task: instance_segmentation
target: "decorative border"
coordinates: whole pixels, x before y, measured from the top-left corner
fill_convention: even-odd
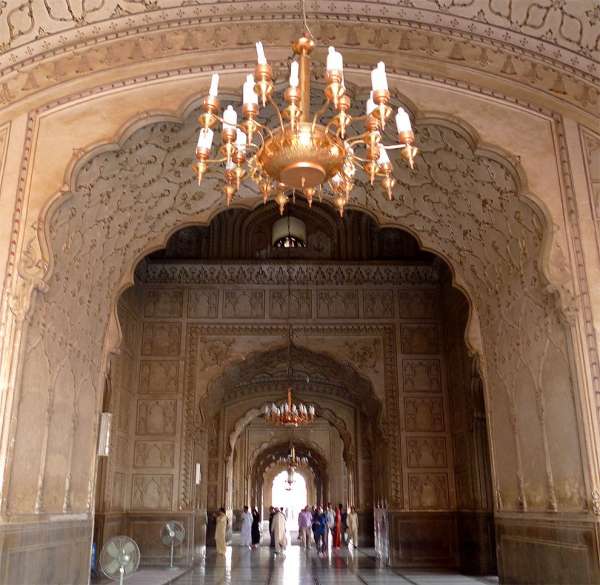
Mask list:
[[[207,285],[226,284],[287,285],[290,280],[296,285],[341,285],[350,283],[355,284],[409,286],[438,285],[440,276],[438,266],[403,266],[388,264],[369,265],[332,263],[322,264],[295,263],[289,266],[282,263],[241,263],[221,264],[165,263],[145,262],[140,264],[136,270],[136,277],[145,284],[174,283],[182,285],[189,284],[200,284]]]
[[[226,24],[244,19],[251,22],[288,19],[301,20],[296,2],[283,2],[260,5],[260,13],[248,16],[252,2],[219,2],[210,4],[157,9],[138,14],[124,13],[122,17],[78,25],[35,39],[15,48],[4,47],[6,51],[0,58],[0,72],[9,72],[46,58],[110,40],[157,31],[166,31],[179,28],[183,25],[210,23]],[[578,50],[531,35],[487,22],[485,13],[469,18],[450,12],[451,6],[436,9],[417,8],[390,2],[360,2],[347,1],[330,6],[328,12],[320,12],[318,3],[313,2],[310,8],[310,20],[316,23],[331,21],[378,22],[397,26],[408,23],[411,27],[423,30],[434,30],[450,36],[483,42],[522,54],[531,54],[567,70],[594,77],[598,77],[598,60],[583,54],[590,51],[581,46]],[[590,23],[594,22],[590,13]]]

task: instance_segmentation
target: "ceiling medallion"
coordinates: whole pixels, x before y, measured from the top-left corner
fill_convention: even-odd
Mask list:
[[[212,164],[223,168],[224,190],[228,207],[243,181],[248,178],[254,182],[266,203],[273,194],[282,215],[290,194],[302,193],[311,206],[314,195],[330,197],[342,216],[353,188],[357,170],[362,170],[369,178],[372,185],[378,178],[390,201],[395,181],[388,151],[398,149],[412,169],[417,149],[409,115],[401,106],[395,116],[396,133],[392,138],[386,132],[386,122],[393,113],[390,103],[390,97],[384,63],[380,61],[371,74],[372,88],[365,115],[357,117],[350,116],[351,101],[344,84],[342,55],[333,47],[329,47],[323,106],[312,116],[310,109],[310,90],[311,53],[315,44],[309,31],[291,45],[297,60],[292,61],[288,87],[284,93],[285,106],[282,111],[273,98],[274,87],[271,67],[266,60],[262,43],[256,43],[258,61],[254,74],[248,75],[243,86],[242,122],[238,123],[238,114],[231,104],[221,113],[218,97],[219,74],[213,74],[209,94],[203,101],[201,114],[198,119],[201,128],[197,145],[195,170],[199,185]],[[268,105],[275,110],[278,123],[272,128],[259,122],[259,115]],[[211,158],[214,129],[221,127],[221,142],[217,158]],[[384,137],[393,140],[392,144],[384,146]]]

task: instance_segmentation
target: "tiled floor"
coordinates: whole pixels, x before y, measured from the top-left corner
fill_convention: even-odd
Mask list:
[[[297,546],[288,547],[285,558],[274,556],[269,546],[263,546],[254,552],[235,545],[228,548],[227,557],[218,557],[214,548],[209,548],[205,560],[192,571],[174,581],[174,585],[376,585],[493,585],[498,583],[497,577],[476,578],[443,572],[415,570],[393,570],[383,567],[370,550],[356,552],[345,549],[331,553],[327,558],[320,559],[313,550],[307,551]]]

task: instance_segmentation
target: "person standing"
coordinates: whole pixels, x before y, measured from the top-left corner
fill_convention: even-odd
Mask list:
[[[216,518],[215,539],[217,553],[224,556],[226,553],[226,539],[227,521],[227,517],[225,509],[221,508],[217,514]]]
[[[273,534],[275,545],[275,554],[278,554],[284,551],[287,546],[287,541],[286,518],[282,509],[275,511],[273,518]]]
[[[358,516],[356,511],[356,507],[352,506],[347,516],[347,521],[350,540],[351,540],[354,548],[358,548]]]
[[[342,504],[339,504],[335,512],[335,516],[333,536],[333,547],[337,548],[341,548],[342,524],[342,512],[343,508]]]
[[[325,548],[329,548],[329,540],[331,540],[333,546],[333,539],[335,527],[335,513],[331,503],[328,503],[326,512],[325,513],[327,525],[327,529],[325,533]]]
[[[269,519],[269,523],[270,543],[270,547],[273,548],[275,547],[275,542],[273,530],[273,519],[276,512],[274,507],[272,505],[270,508]]]
[[[254,549],[260,544],[261,536],[260,528],[261,518],[260,514],[257,508],[255,507],[252,512],[252,528],[251,532],[252,540],[252,548]]]
[[[251,536],[253,517],[249,510],[248,506],[244,506],[241,521],[242,519],[241,530],[241,546],[251,548],[252,542],[252,534]]]

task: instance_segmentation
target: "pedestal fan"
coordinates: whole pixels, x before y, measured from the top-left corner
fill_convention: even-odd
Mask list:
[[[161,540],[165,545],[170,546],[170,568],[174,569],[174,547],[181,544],[185,536],[185,529],[182,523],[175,521],[169,521],[161,528]]]
[[[138,569],[140,560],[140,551],[135,541],[127,536],[114,536],[107,541],[101,551],[99,561],[102,572],[111,579],[117,581],[122,585],[125,578],[128,577]]]

